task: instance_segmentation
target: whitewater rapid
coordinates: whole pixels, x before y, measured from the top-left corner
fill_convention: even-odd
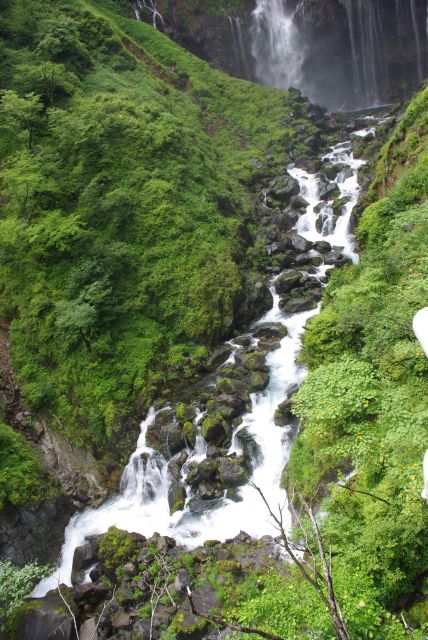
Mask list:
[[[90,508],[74,515],[66,529],[60,564],[56,571],[37,586],[33,595],[41,596],[61,582],[70,585],[74,549],[83,543],[86,536],[104,533],[112,525],[149,536],[156,532],[174,537],[178,543],[193,548],[210,539],[224,540],[233,537],[242,530],[256,538],[277,533],[269,519],[261,498],[249,484],[239,489],[240,501],[236,502],[223,498],[219,508],[194,515],[186,508],[170,516],[168,493],[171,480],[166,462],[160,454],[146,446],[145,436],[148,427],[156,416],[152,408],[141,425],[141,432],[136,449],[123,473],[120,494],[113,497],[97,509]],[[281,474],[289,458],[291,444],[290,431],[292,427],[277,427],[274,422],[274,414],[277,407],[287,396],[287,390],[304,379],[306,370],[298,360],[302,334],[309,318],[319,313],[319,308],[288,316],[281,311],[273,279],[271,289],[274,301],[273,306],[255,325],[270,322],[279,322],[287,328],[287,335],[281,340],[280,348],[267,354],[267,362],[270,372],[270,381],[266,390],[251,395],[251,411],[245,415],[237,431],[246,428],[254,437],[259,447],[261,455],[250,481],[260,487],[272,508],[283,505],[287,527],[290,523],[286,492],[280,488]],[[348,199],[336,223],[331,216],[332,202],[325,202],[318,211],[320,179],[319,174],[310,174],[301,169],[290,167],[288,172],[299,181],[302,196],[310,203],[306,212],[299,219],[295,230],[310,241],[326,240],[354,262],[358,260],[350,227],[351,214],[359,193],[357,173],[363,161],[353,159],[350,142],[337,144],[325,158],[332,163],[340,163],[347,166],[335,177],[341,196]],[[189,458],[183,469],[184,475],[190,462],[198,462],[205,458],[206,445],[199,434],[195,449],[188,449]],[[321,232],[316,229],[316,221],[321,212],[329,223]],[[240,452],[239,440],[235,432],[229,452]],[[329,267],[322,265],[317,268],[317,276],[322,278]],[[195,420],[196,425],[204,415],[200,413]]]

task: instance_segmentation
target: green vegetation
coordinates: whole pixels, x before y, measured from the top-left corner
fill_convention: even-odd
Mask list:
[[[132,535],[115,527],[110,527],[102,539],[99,552],[106,567],[115,570],[122,564],[134,560],[138,550],[138,544]]]
[[[378,176],[370,192],[370,202],[359,223],[358,238],[364,249],[361,264],[335,273],[325,295],[322,313],[308,323],[302,358],[309,363],[310,372],[299,393],[293,398],[295,412],[301,417],[304,428],[293,449],[284,480],[291,486],[296,482],[306,497],[313,497],[319,488],[329,487],[331,496],[324,500],[321,508],[329,513],[322,526],[325,543],[333,549],[337,587],[342,593],[351,578],[354,594],[370,592],[371,607],[378,620],[370,634],[351,637],[396,638],[392,631],[384,629],[389,611],[397,611],[406,596],[409,600],[423,593],[423,579],[428,567],[428,551],[425,543],[428,526],[428,510],[420,495],[422,484],[422,460],[428,437],[428,362],[412,331],[412,320],[414,313],[428,303],[428,184],[427,177],[428,149],[426,133],[428,94],[426,90],[415,98],[382,153]],[[428,621],[423,616],[424,604],[415,603],[414,616],[416,626],[425,629]],[[356,473],[346,482],[351,492],[331,482],[352,469]]]
[[[36,584],[49,573],[50,568],[45,566],[39,565],[37,562],[31,563],[22,568],[15,567],[9,560],[4,560],[0,562],[0,633],[5,630],[4,625],[13,618],[13,614],[20,608],[25,599],[29,597]]]
[[[7,503],[18,506],[46,498],[49,491],[53,489],[52,482],[49,478],[31,445],[19,434],[5,424],[0,423],[0,510]]]
[[[242,294],[242,271],[250,265],[243,224],[251,227],[251,203],[247,186],[256,170],[252,158],[263,158],[266,149],[284,163],[284,153],[299,143],[291,128],[283,125],[294,104],[292,95],[226,77],[186,52],[146,24],[121,17],[113,0],[42,1],[1,0],[2,62],[0,120],[0,151],[2,158],[0,236],[0,316],[11,319],[12,358],[27,401],[34,407],[58,416],[56,423],[72,441],[104,454],[113,435],[121,430],[121,420],[138,398],[140,407],[147,406],[154,394],[180,380],[195,377],[195,365],[208,354],[205,346],[217,342],[231,326],[237,294]]]

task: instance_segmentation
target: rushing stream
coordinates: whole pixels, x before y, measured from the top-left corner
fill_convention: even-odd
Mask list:
[[[74,550],[88,535],[103,533],[112,525],[149,536],[156,532],[172,536],[181,544],[194,548],[207,539],[224,539],[232,537],[242,530],[255,537],[274,533],[263,503],[252,487],[247,485],[239,489],[241,501],[237,502],[224,498],[218,508],[193,515],[187,507],[171,516],[168,501],[168,490],[171,480],[165,459],[157,452],[147,447],[145,440],[146,430],[155,418],[155,410],[151,409],[142,424],[136,451],[132,455],[122,477],[120,494],[110,499],[98,509],[88,509],[73,516],[66,530],[60,566],[54,574],[40,583],[34,593],[39,596],[58,585],[58,580],[69,584]],[[270,504],[275,507],[286,502],[286,494],[280,487],[280,477],[290,453],[292,427],[277,427],[274,422],[274,413],[292,385],[301,383],[305,375],[305,369],[297,360],[303,330],[308,319],[319,312],[319,308],[287,316],[281,310],[273,279],[271,288],[274,299],[273,308],[256,323],[275,322],[281,323],[288,329],[288,335],[282,339],[280,347],[267,355],[267,362],[270,372],[270,382],[265,391],[251,395],[252,409],[244,417],[233,437],[229,453],[240,452],[239,438],[235,435],[244,427],[254,436],[260,450],[260,457],[251,479],[261,488]],[[330,163],[340,164],[341,169],[335,180],[342,196],[349,198],[336,222],[332,214],[332,201],[319,206],[319,190],[324,185],[319,174],[310,174],[300,169],[290,167],[289,172],[299,181],[302,195],[309,203],[307,210],[298,220],[295,231],[311,241],[327,240],[355,263],[358,259],[353,249],[353,237],[350,232],[350,221],[352,210],[358,198],[357,172],[363,161],[354,159],[350,141],[336,145],[326,157]],[[189,457],[181,472],[185,475],[192,461],[200,461],[205,458],[206,445],[200,434],[193,449],[188,449]],[[317,277],[323,277],[329,266],[321,265],[317,270]],[[317,231],[317,219],[320,215],[323,222],[322,228]],[[204,414],[199,414],[194,422],[198,424]]]

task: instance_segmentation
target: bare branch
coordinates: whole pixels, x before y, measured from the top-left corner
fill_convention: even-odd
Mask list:
[[[57,589],[61,599],[65,605],[70,614],[71,618],[72,618],[75,630],[77,640],[81,639],[80,638],[78,630],[76,618],[70,606],[64,597],[61,591],[59,581],[58,579],[58,584]]]
[[[114,599],[115,595],[116,587],[114,587],[111,599],[107,602],[108,601],[105,601],[101,612],[98,618],[95,629],[91,637],[91,640],[95,640],[93,639],[96,638],[98,628],[100,624],[103,615],[105,611],[110,605]]]
[[[369,492],[352,488],[344,484],[341,484],[337,483],[336,486],[354,493],[358,493],[369,496],[390,506],[391,506],[391,503],[385,499],[375,495]]]

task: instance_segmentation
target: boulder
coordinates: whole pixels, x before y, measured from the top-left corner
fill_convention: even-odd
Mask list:
[[[174,480],[179,481],[181,477],[181,470],[188,458],[188,455],[186,451],[182,451],[172,458],[168,464],[168,469]]]
[[[287,335],[287,330],[285,326],[280,323],[264,323],[258,325],[253,335],[259,339],[270,339],[274,338],[279,340],[283,338]]]
[[[187,422],[192,422],[196,416],[196,413],[193,407],[189,405],[183,403],[179,403],[177,406],[175,411],[176,417],[180,424],[184,425]]]
[[[312,242],[306,239],[300,235],[295,233],[290,236],[292,247],[299,252],[304,253],[309,251],[312,247]]]
[[[175,590],[179,593],[181,592],[185,592],[187,588],[190,584],[190,575],[186,569],[179,569],[176,577],[174,582],[174,586]]]
[[[348,168],[348,165],[341,163],[334,164],[332,163],[327,163],[322,167],[322,171],[325,176],[331,181],[335,180],[338,174]]]
[[[261,458],[261,450],[260,446],[252,433],[245,427],[242,427],[236,434],[236,439],[243,451],[243,456],[247,469],[248,467],[252,468],[255,462],[258,462]]]
[[[214,371],[228,359],[230,355],[233,351],[232,347],[229,345],[224,345],[214,350],[211,356],[208,360],[206,364],[206,368],[210,371]]]
[[[275,283],[275,288],[278,294],[282,295],[288,293],[293,289],[303,287],[307,279],[307,276],[303,275],[300,270],[287,270],[279,276]]]
[[[260,371],[253,371],[247,378],[248,386],[252,392],[258,392],[263,391],[267,387],[269,383],[270,377],[268,372]]]
[[[231,433],[231,428],[219,413],[214,414],[209,414],[202,422],[202,427],[201,432],[202,436],[206,441],[208,443],[223,443]]]
[[[321,240],[314,243],[313,248],[316,251],[322,254],[328,253],[331,252],[332,248],[330,243],[326,241]]]
[[[272,308],[273,304],[273,298],[270,290],[265,282],[247,276],[243,285],[243,290],[240,295],[236,296],[234,303],[234,317],[236,325],[248,324],[253,320]]]
[[[301,194],[294,196],[291,199],[290,204],[293,210],[297,210],[300,213],[304,213],[309,205],[309,203]]]
[[[335,199],[332,205],[333,212],[336,217],[337,217],[341,216],[344,212],[344,207],[349,201],[349,197],[345,196],[344,197]]]
[[[95,543],[87,543],[76,548],[74,551],[72,567],[71,580],[72,584],[75,585],[83,581],[85,575],[85,571],[92,565],[96,563],[98,559],[98,545]]]
[[[169,414],[169,411],[163,411],[156,415],[155,421],[147,428],[146,437],[146,442],[148,446],[158,451],[166,458],[170,458],[180,451],[185,447],[185,438],[183,428],[175,419],[173,415],[169,417],[169,421],[165,421],[163,416],[159,422],[157,419],[161,414]]]
[[[210,500],[205,500],[199,497],[195,497],[191,498],[188,504],[189,511],[195,515],[199,515],[209,510],[218,509],[221,505],[221,498],[217,498]]]
[[[27,600],[18,610],[16,614],[15,621],[16,632],[13,640],[76,640],[74,625],[73,621],[67,608],[59,594],[52,591],[47,594],[44,598]],[[67,601],[71,607],[74,614],[78,616],[78,611],[76,606],[70,597],[66,587],[62,586],[61,590]]]
[[[319,193],[319,198],[324,201],[335,200],[340,194],[340,189],[336,183],[327,183],[321,185]]]
[[[239,399],[244,402],[248,402],[249,398],[248,390],[242,381],[230,378],[221,378],[217,383],[217,388],[220,393],[235,397]]]
[[[188,474],[187,478],[187,482],[193,487],[197,487],[200,483],[209,481],[213,481],[217,478],[218,463],[218,459],[209,458],[205,458],[191,470]]]
[[[283,232],[287,232],[291,230],[298,219],[300,212],[294,211],[292,210],[290,211],[275,213],[272,218],[272,221],[274,225],[278,230]]]
[[[291,176],[287,172],[287,174],[280,176],[273,180],[270,184],[269,196],[270,196],[275,200],[279,201],[282,203],[288,203],[293,195],[297,195],[300,191],[300,187],[298,181]]]
[[[322,165],[320,158],[309,157],[305,155],[302,155],[297,158],[295,163],[297,167],[302,169],[309,173],[317,173],[320,169]],[[316,144],[315,149],[316,151],[317,146]]]
[[[168,501],[170,510],[170,514],[173,515],[176,511],[183,510],[185,504],[186,498],[186,491],[184,487],[181,483],[174,480],[171,484],[168,493]]]
[[[284,313],[291,314],[298,313],[314,309],[317,307],[317,301],[314,296],[310,295],[299,298],[287,299],[281,299],[279,304]]]
[[[90,583],[76,585],[73,589],[73,598],[80,606],[89,604],[92,605],[96,605],[105,600],[111,595],[111,587],[108,585],[100,583],[94,583],[90,582]]]
[[[218,459],[218,472],[220,481],[225,488],[240,486],[248,482],[248,473],[236,456],[230,456]]]
[[[97,622],[95,618],[91,618],[82,624],[79,630],[79,636],[80,640],[96,640],[97,636],[95,632],[97,628]]]
[[[123,609],[119,609],[115,614],[112,620],[112,627],[114,631],[117,631],[130,628],[134,617],[136,616],[136,614],[132,615],[131,613],[126,611]]]
[[[183,432],[185,440],[190,446],[194,448],[195,447],[197,432],[197,426],[190,422],[186,422],[183,426]]]
[[[268,371],[268,368],[266,364],[266,352],[256,351],[247,353],[243,352],[238,352],[235,357],[235,361],[237,365],[242,367],[250,371]]]

